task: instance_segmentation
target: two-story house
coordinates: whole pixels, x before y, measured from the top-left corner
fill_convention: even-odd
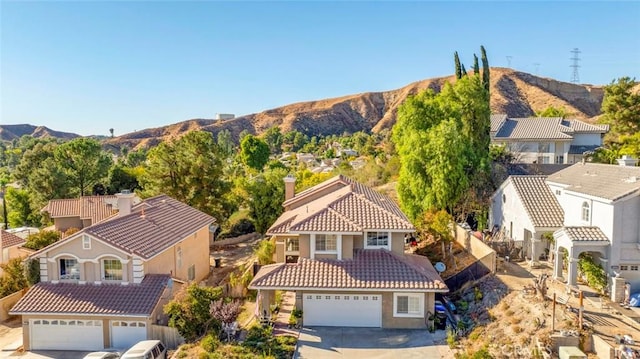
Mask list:
[[[542,177],[528,176],[511,176],[500,188],[493,197],[492,208],[492,223],[501,227],[503,232],[511,238],[531,241],[531,252],[535,256],[539,253],[534,242],[540,243],[538,234],[553,231],[554,277],[565,280],[570,287],[577,284],[578,264],[581,253],[589,253],[596,262],[602,266],[609,278],[611,298],[615,301],[623,301],[625,281],[630,284],[632,293],[640,290],[640,167],[636,167],[637,161],[626,156],[619,160],[619,165],[588,163],[581,162],[549,175],[544,180],[547,190],[542,187]]]
[[[71,228],[81,229],[90,226],[106,219],[112,216],[118,212],[119,204],[117,195],[107,195],[103,196],[83,196],[78,198],[68,199],[56,199],[50,200],[46,206],[40,211],[53,220],[55,229],[59,231],[64,232]],[[129,202],[120,200],[120,207],[125,206],[126,212]],[[140,199],[134,196],[133,204],[139,203]]]
[[[577,267],[580,254],[588,251],[605,270],[610,278],[624,278],[631,286],[632,293],[640,290],[640,167],[636,166],[636,160],[625,157],[619,160],[620,165],[613,165],[589,163],[579,163],[547,177],[547,183],[564,211],[563,227],[554,233],[557,253],[554,268],[554,276],[562,277],[562,255],[565,250],[568,256],[567,280],[570,285],[576,285]],[[613,300],[620,301],[620,286],[611,290]]]
[[[404,235],[416,230],[393,200],[362,184],[341,175],[294,195],[295,178],[285,177],[285,210],[267,232],[275,243],[275,264],[262,266],[248,288],[260,290],[260,312],[268,312],[276,290],[295,291],[296,308],[303,311],[304,326],[329,326],[407,328],[427,328],[429,313],[434,313],[435,293],[447,292],[448,288],[426,257],[404,253]]]
[[[602,145],[602,137],[609,131],[609,126],[592,124],[577,120],[563,119],[559,117],[549,118],[530,117],[526,118],[510,118],[503,114],[493,114],[491,118],[491,143],[497,145],[505,145],[515,156],[517,162],[547,164],[571,164],[580,162],[584,156],[585,152],[593,151]]]
[[[84,228],[78,232],[32,254],[29,258],[39,262],[41,282],[31,287],[26,295],[11,309],[10,314],[22,316],[24,348],[28,350],[98,350],[106,348],[127,348],[138,341],[152,338],[151,324],[165,324],[162,306],[171,299],[174,290],[182,283],[203,280],[209,273],[209,230],[214,218],[165,195],[150,198],[134,205],[135,196],[130,193],[118,194],[119,212],[116,216]]]

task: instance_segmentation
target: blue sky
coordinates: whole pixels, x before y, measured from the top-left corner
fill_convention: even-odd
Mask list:
[[[334,97],[363,92],[391,90],[418,80],[453,74],[453,52],[457,50],[467,67],[471,68],[473,54],[482,44],[487,48],[490,65],[506,67],[510,55],[512,68],[564,81],[571,80],[571,50],[577,47],[582,51],[579,72],[582,83],[605,84],[620,76],[640,77],[640,2],[256,2],[158,2],[140,1],[22,2],[0,0],[0,124],[29,123],[84,135],[97,134],[108,135],[112,126],[116,135],[194,118],[212,118],[218,113],[248,114],[296,102]]]

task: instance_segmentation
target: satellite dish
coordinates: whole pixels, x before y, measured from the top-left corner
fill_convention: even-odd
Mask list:
[[[444,272],[446,269],[446,265],[442,262],[437,262],[434,266],[435,269],[440,273]]]

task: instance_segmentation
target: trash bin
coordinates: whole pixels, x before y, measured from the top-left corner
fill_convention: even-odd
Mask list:
[[[215,258],[215,268],[219,268],[221,265],[221,258]]]
[[[438,319],[436,322],[436,329],[439,330],[444,330],[446,329],[447,315],[444,313],[437,313],[436,315]]]

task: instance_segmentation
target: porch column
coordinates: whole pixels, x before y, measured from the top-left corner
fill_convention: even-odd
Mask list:
[[[535,266],[538,262],[539,257],[538,248],[541,241],[539,238],[531,238],[531,259],[530,266]]]
[[[576,258],[570,257],[569,260],[567,284],[573,286],[577,285],[577,270],[578,258]]]
[[[562,270],[563,262],[562,253],[560,250],[556,250],[552,253],[554,253],[554,279],[562,279]]]

